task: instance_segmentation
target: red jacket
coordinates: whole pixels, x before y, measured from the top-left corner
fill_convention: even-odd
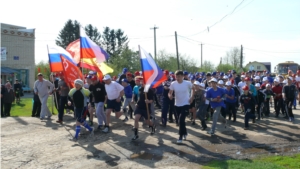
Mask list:
[[[277,100],[278,99],[282,99],[282,86],[280,85],[279,85],[272,87],[273,94],[274,92],[276,95],[280,94],[280,96],[276,96],[273,98]]]

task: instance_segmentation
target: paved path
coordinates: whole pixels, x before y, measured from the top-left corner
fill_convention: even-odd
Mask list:
[[[211,136],[200,130],[199,121],[196,121],[197,126],[191,126],[191,122],[187,119],[188,132],[189,134],[187,140],[181,145],[176,144],[178,129],[174,123],[169,124],[165,129],[158,126],[156,135],[150,136],[148,126],[140,124],[139,140],[135,141],[130,141],[133,135],[132,129],[133,119],[125,123],[113,119],[112,129],[111,133],[106,134],[96,131],[94,138],[88,138],[88,131],[83,131],[81,136],[78,142],[73,142],[69,140],[74,134],[74,118],[70,115],[65,115],[65,124],[61,125],[56,123],[57,117],[53,117],[49,120],[42,121],[38,118],[26,117],[10,117],[1,119],[1,168],[31,168],[29,169],[45,168],[119,168],[123,169],[128,168],[199,168],[199,165],[214,159],[229,159],[233,158],[238,159],[252,158],[258,155],[279,154],[291,154],[300,152],[300,110],[294,110],[296,119],[294,124],[282,118],[277,119],[273,117],[259,121],[253,125],[250,121],[250,131],[243,130],[243,117],[241,113],[238,114],[238,121],[235,123],[229,122],[229,127],[225,128],[221,123],[218,123],[215,136]],[[211,127],[211,121],[207,124]],[[160,117],[160,112],[156,114]]]

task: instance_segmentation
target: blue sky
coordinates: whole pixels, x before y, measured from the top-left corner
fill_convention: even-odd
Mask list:
[[[178,39],[179,52],[196,60],[198,65],[200,65],[200,43],[203,42],[203,59],[212,61],[216,65],[219,63],[220,57],[224,57],[229,50],[233,47],[244,47],[245,64],[251,61],[272,62],[272,69],[278,62],[289,61],[294,61],[300,63],[300,24],[299,20],[300,12],[300,0],[294,0],[209,0],[153,0],[149,1],[133,0],[120,1],[114,0],[107,1],[99,0],[80,1],[78,0],[56,0],[48,1],[17,0],[13,1],[1,1],[0,22],[16,25],[24,26],[28,28],[36,28],[36,47],[35,52],[36,62],[48,60],[46,45],[55,43],[56,37],[68,19],[77,20],[84,26],[88,24],[95,25],[102,33],[103,27],[108,26],[115,29],[120,28],[128,35],[130,48],[137,50],[139,45],[149,52],[154,54],[153,30],[149,29],[155,25],[160,28],[157,31],[157,51],[165,49],[168,53],[176,53],[174,32],[177,31]],[[211,27],[214,23],[219,21],[224,15],[228,15],[222,21]],[[239,5],[233,13],[231,13],[237,5]],[[203,31],[210,27],[209,31]]]

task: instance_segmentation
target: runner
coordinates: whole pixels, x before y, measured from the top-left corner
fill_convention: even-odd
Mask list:
[[[72,88],[69,93],[69,95],[72,99],[74,102],[76,118],[76,128],[75,135],[73,139],[73,141],[77,141],[78,140],[78,136],[80,132],[81,128],[81,125],[88,129],[90,132],[90,136],[93,136],[94,132],[94,128],[89,126],[85,119],[87,106],[87,98],[89,97],[90,93],[90,91],[84,88],[83,87],[84,83],[81,79],[77,79],[74,81],[75,87],[76,88]],[[68,104],[71,105],[71,103],[69,100]]]
[[[169,96],[170,100],[173,100],[173,93],[175,93],[175,111],[177,112],[179,120],[179,138],[177,141],[178,144],[182,143],[182,139],[186,140],[187,133],[185,119],[189,112],[189,106],[192,100],[189,96],[190,96],[189,92],[192,88],[192,83],[189,81],[183,80],[184,76],[184,74],[182,70],[177,70],[175,73],[176,77],[176,81],[172,82],[170,86],[170,90],[168,94],[168,98]]]
[[[151,103],[153,103],[154,95],[154,94],[153,90],[148,90],[146,99],[144,89],[145,84],[143,82],[142,77],[139,77],[141,85],[141,86],[139,89],[139,98],[137,102],[136,108],[134,112],[135,118],[133,132],[134,130],[134,136],[131,140],[135,140],[139,138],[138,133],[139,124],[139,120],[141,116],[144,117],[146,122],[149,126],[150,129],[151,127],[151,134],[154,134],[155,132],[156,127],[152,120],[150,120],[150,112]]]

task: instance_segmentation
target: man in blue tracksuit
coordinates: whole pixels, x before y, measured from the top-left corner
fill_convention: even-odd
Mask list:
[[[248,123],[250,118],[254,119],[253,120],[253,123],[255,123],[255,119],[256,117],[253,110],[252,111],[253,107],[257,107],[257,104],[255,99],[252,94],[249,93],[249,88],[247,85],[242,88],[244,92],[241,96],[240,99],[241,106],[242,108],[245,112],[245,128],[243,129],[247,130],[249,129],[249,125]]]

